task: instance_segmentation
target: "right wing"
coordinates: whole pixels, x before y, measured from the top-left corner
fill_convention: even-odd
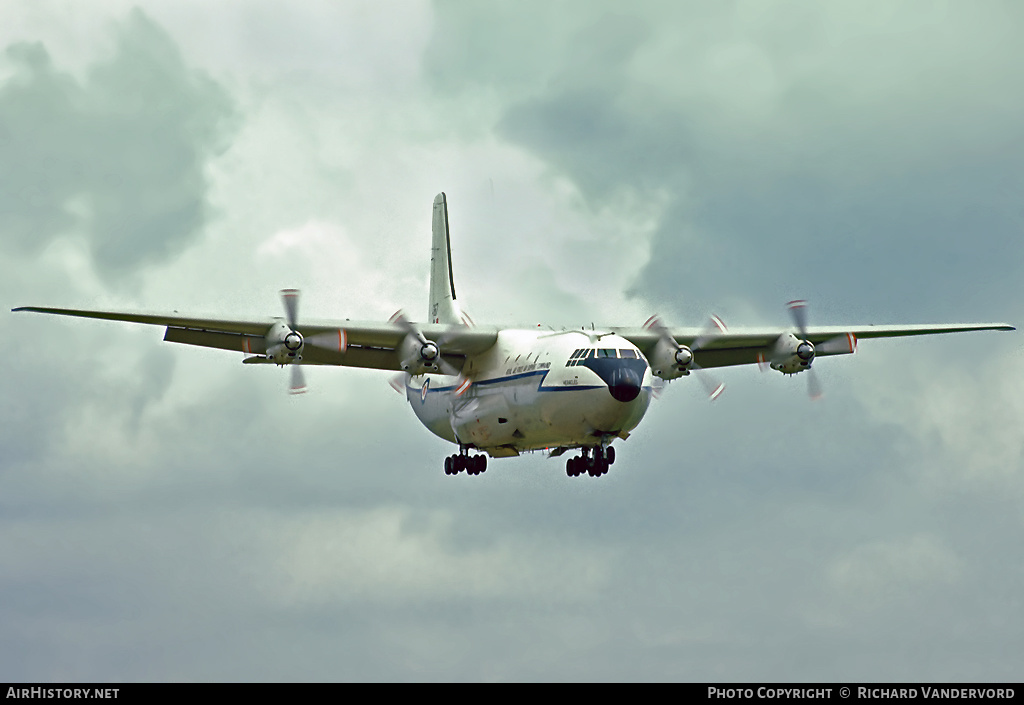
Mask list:
[[[252,355],[266,354],[266,337],[269,331],[283,320],[279,316],[243,320],[185,317],[177,315],[35,307],[19,307],[12,310],[154,325],[166,327],[164,341],[235,351]],[[308,340],[314,337],[331,340],[334,333],[338,335],[338,346],[310,345],[303,347],[301,364],[335,365],[400,371],[399,348],[409,333],[408,327],[396,322],[370,322],[345,320],[317,321],[295,325],[295,330]],[[419,324],[418,329],[430,340],[443,339],[442,353],[445,360],[460,369],[467,355],[479,353],[492,346],[497,339],[497,330],[493,328]]]
[[[780,328],[733,328],[709,335],[707,328],[672,327],[666,330],[678,344],[694,347],[694,359],[701,368],[708,368],[758,363],[771,356],[777,339],[793,329]],[[858,339],[899,337],[990,330],[1013,331],[1014,327],[1005,323],[958,323],[954,324],[820,326],[807,328],[805,339],[820,347],[816,355],[821,356],[853,353]],[[611,328],[613,332],[629,340],[650,357],[662,335],[654,329],[645,328]]]

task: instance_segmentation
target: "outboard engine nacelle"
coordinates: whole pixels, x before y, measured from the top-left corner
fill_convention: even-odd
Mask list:
[[[301,354],[304,344],[303,336],[283,322],[279,322],[272,327],[266,336],[266,343],[267,357],[279,365],[294,363],[301,361]]]
[[[769,363],[771,368],[786,374],[795,374],[810,369],[812,363],[815,356],[815,346],[809,340],[802,340],[790,332],[781,336],[776,343]]]

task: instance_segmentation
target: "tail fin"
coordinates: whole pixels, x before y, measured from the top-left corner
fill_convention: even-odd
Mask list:
[[[455,296],[452,268],[446,197],[443,192],[435,197],[433,205],[429,313],[428,320],[432,323],[455,324],[464,324],[463,316]]]

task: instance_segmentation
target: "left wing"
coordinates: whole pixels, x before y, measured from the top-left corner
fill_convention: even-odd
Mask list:
[[[287,321],[279,316],[240,320],[186,317],[177,315],[35,307],[20,307],[11,310],[166,326],[164,341],[229,350],[257,356],[267,355],[283,343],[289,330],[299,333],[303,342],[300,360],[286,360],[303,364],[335,365],[401,371],[403,364],[416,366],[415,353],[422,348],[421,340],[432,342],[449,369],[461,369],[467,355],[481,352],[492,346],[498,337],[495,328],[427,324],[418,326],[404,321],[375,322],[340,320],[297,323],[291,309]],[[275,362],[271,358],[251,357],[254,362]]]

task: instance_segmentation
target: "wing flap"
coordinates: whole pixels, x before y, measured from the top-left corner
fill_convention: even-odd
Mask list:
[[[255,336],[224,332],[173,327],[169,327],[165,330],[164,340],[170,342],[242,352],[249,354],[266,354],[265,339],[261,336]]]

